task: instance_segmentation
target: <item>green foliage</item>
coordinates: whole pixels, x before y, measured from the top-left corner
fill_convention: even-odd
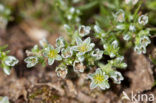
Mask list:
[[[2,4],[0,2],[0,28],[5,28],[8,22],[11,18],[10,14],[11,16],[11,12],[10,9],[6,7]]]
[[[3,70],[5,74],[10,75],[11,71],[11,68],[16,65],[19,61],[13,56],[8,56],[9,51],[4,51],[4,49],[8,46],[1,46],[0,49],[0,62],[1,62],[0,66]]]

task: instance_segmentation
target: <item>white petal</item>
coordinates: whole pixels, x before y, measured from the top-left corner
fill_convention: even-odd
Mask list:
[[[54,63],[54,59],[50,58],[48,58],[48,64],[51,65]]]
[[[100,33],[102,31],[100,27],[97,25],[95,25],[94,28],[95,32]]]
[[[90,88],[93,89],[97,87],[98,86],[93,80],[90,85]]]
[[[62,60],[62,57],[59,55],[57,55],[56,60],[59,60],[57,61]]]
[[[85,39],[83,43],[90,44],[91,40],[91,38],[89,37]]]
[[[108,82],[106,81],[105,81],[100,84],[99,85],[102,90],[104,90],[110,88],[110,86]]]
[[[8,67],[6,65],[3,69],[4,73],[8,75],[10,75],[11,71],[12,70]]]
[[[80,37],[77,37],[76,40],[76,44],[78,45],[82,44],[82,41]]]

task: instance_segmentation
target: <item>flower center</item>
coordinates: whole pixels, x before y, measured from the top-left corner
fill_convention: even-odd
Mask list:
[[[99,74],[98,74],[94,76],[94,79],[97,84],[102,83],[104,79],[104,76]]]
[[[49,57],[54,58],[57,56],[57,51],[55,50],[51,50],[49,54]]]
[[[88,51],[87,50],[87,44],[85,43],[83,44],[79,47],[79,51],[82,52]]]

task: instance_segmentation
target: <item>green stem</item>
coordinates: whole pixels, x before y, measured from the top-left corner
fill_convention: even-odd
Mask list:
[[[95,0],[94,2],[91,2],[85,5],[79,7],[78,9],[80,9],[80,11],[88,10],[96,6],[96,5],[100,2]]]

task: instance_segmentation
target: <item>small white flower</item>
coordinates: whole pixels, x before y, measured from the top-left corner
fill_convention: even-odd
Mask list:
[[[73,54],[72,48],[71,47],[67,47],[65,50],[64,47],[61,51],[61,56],[64,58],[68,58],[72,56]]]
[[[77,60],[75,60],[73,64],[74,71],[77,72],[84,72],[85,68],[86,68],[83,63]]]
[[[102,57],[104,52],[102,51],[98,48],[94,50],[91,54],[91,56],[93,56],[96,60],[100,60]]]
[[[56,47],[58,47],[60,49],[64,47],[65,45],[65,41],[63,37],[60,37],[56,39]]]
[[[15,66],[19,61],[13,56],[8,56],[5,60],[5,64],[8,66]]]
[[[1,3],[0,5],[0,12],[4,12],[5,9],[3,5]]]
[[[129,30],[133,32],[136,31],[136,30],[135,26],[131,24],[129,27]]]
[[[63,78],[63,80],[66,76],[68,72],[67,68],[65,67],[67,66],[61,66],[57,67],[55,71],[57,72],[57,76]]]
[[[79,27],[79,34],[82,38],[83,37],[89,34],[91,29],[89,26],[85,26],[83,25]]]
[[[72,6],[69,11],[70,11],[70,13],[74,14],[75,10],[74,6],[73,8]]]
[[[110,86],[108,82],[108,76],[104,73],[106,72],[104,72],[99,68],[97,68],[95,73],[93,74],[89,74],[88,76],[91,80],[92,81],[90,85],[90,88],[93,89],[97,87],[99,87],[103,90],[110,88]]]
[[[144,15],[141,15],[138,20],[139,24],[144,25],[146,25],[148,22],[148,16]]]
[[[38,57],[34,56],[29,56],[31,57],[27,57],[24,61],[27,63],[27,67],[30,68],[36,65],[37,63],[38,65],[39,59],[38,61]]]
[[[104,44],[103,46],[105,54],[109,55],[111,58],[115,57],[117,54],[119,48],[111,45],[109,44]]]
[[[77,46],[73,46],[72,49],[75,51],[80,51],[78,52],[82,55],[86,53],[87,52],[91,51],[92,49],[95,45],[94,43],[90,43],[91,41],[90,37],[86,38],[84,41],[80,40],[82,39],[78,37],[77,36],[76,41]]]
[[[114,47],[115,48],[119,47],[118,46],[118,41],[116,40],[115,39],[112,43],[112,44]]]
[[[141,54],[142,53],[139,46],[135,46],[134,49],[134,51],[138,53],[139,54]]]
[[[55,60],[59,60],[58,61],[62,60],[62,58],[59,54],[60,50],[59,48],[54,49],[54,47],[53,46],[49,44],[47,48],[45,48],[44,53],[43,53],[46,58],[47,56],[48,60],[48,64],[51,65],[53,64]]]
[[[113,79],[114,83],[119,84],[120,84],[123,79],[124,79],[120,72],[115,71],[110,73],[110,77]]]
[[[144,55],[146,52],[146,47],[142,45],[141,45],[140,50]]]
[[[68,14],[70,15],[67,15],[67,19],[70,20],[72,19],[72,15]]]
[[[76,17],[75,20],[77,23],[81,21],[82,20],[78,17]]]
[[[138,4],[136,3],[140,0],[125,0],[125,3],[128,4],[134,4],[132,5]]]
[[[142,38],[141,36],[140,43],[145,46],[146,46],[151,43],[151,42],[148,36],[143,36]]]
[[[123,10],[121,8],[114,16],[115,20],[118,22],[124,22],[125,20],[125,14]]]
[[[146,46],[142,45],[138,45],[140,46],[136,46],[134,47],[134,51],[135,51],[139,54],[143,53],[144,55],[146,52]]]

